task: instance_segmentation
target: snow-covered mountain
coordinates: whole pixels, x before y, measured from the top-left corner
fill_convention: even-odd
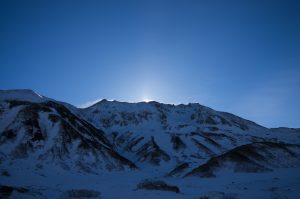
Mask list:
[[[99,198],[161,198],[251,198],[258,196],[265,198],[276,196],[292,198],[298,194],[300,189],[300,138],[299,129],[279,128],[269,129],[229,113],[220,112],[196,103],[184,105],[174,105],[151,102],[129,103],[103,100],[87,108],[79,109],[69,104],[57,101],[30,90],[0,90],[0,167],[1,171],[0,186],[0,196],[10,198],[20,197],[37,198],[78,198],[82,197]],[[287,187],[291,191],[285,192],[283,187]],[[256,181],[258,181],[262,189],[256,186]],[[247,189],[240,189],[240,186],[247,186]],[[287,179],[279,182],[279,178]],[[251,189],[252,195],[248,193]]]
[[[129,167],[135,167],[134,164],[113,150],[112,146],[103,134],[103,132],[75,115],[67,108],[61,104],[32,92],[26,90],[24,91],[5,91],[1,98],[1,131],[0,142],[1,158],[2,162],[12,164],[19,164],[25,160],[36,163],[35,167],[40,168],[45,164],[53,164],[58,165],[66,170],[74,168],[81,170],[93,172],[97,167],[109,169]],[[24,93],[24,98],[21,97]]]
[[[162,104],[157,102],[126,103],[103,100],[92,106],[81,110],[83,117],[98,128],[105,129],[106,134],[113,146],[119,153],[124,154],[142,168],[152,165],[168,170],[172,169],[176,166],[186,163],[191,168],[202,164],[206,162],[211,158],[229,151],[239,146],[258,142],[282,142],[298,144],[299,140],[298,133],[291,131],[285,135],[281,130],[268,129],[257,124],[229,113],[219,112],[199,104],[175,105]]]

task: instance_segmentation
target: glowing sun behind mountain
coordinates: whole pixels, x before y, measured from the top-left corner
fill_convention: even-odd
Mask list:
[[[142,101],[147,103],[151,101],[154,101],[148,96],[143,96]]]

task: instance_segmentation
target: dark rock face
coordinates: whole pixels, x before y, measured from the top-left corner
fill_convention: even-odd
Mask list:
[[[173,177],[177,175],[178,174],[180,174],[187,170],[189,168],[189,164],[187,163],[183,163],[177,166],[170,172],[165,176],[169,177]]]
[[[186,148],[186,144],[182,141],[180,137],[176,135],[172,135],[171,137],[171,141],[173,145],[173,149],[178,150],[185,148]]]
[[[170,185],[162,181],[156,181],[148,180],[144,180],[144,181],[140,183],[137,185],[137,189],[153,190],[168,191],[174,192],[176,193],[180,193],[180,189],[176,186]]]
[[[11,194],[15,191],[22,194],[22,193],[26,193],[29,192],[29,189],[23,187],[19,187],[7,186],[1,185],[0,188],[0,198],[10,198]]]
[[[1,133],[0,141],[1,143],[11,140],[11,141],[15,139],[17,135],[16,134],[13,130],[10,129],[8,130],[3,131],[2,135]]]
[[[133,163],[115,151],[103,132],[81,118],[75,115],[67,108],[64,105],[51,101],[43,103],[35,103],[20,101],[7,101],[9,108],[20,108],[16,116],[0,135],[0,146],[11,143],[16,146],[6,155],[16,160],[26,158],[38,152],[38,157],[37,162],[45,161],[55,162],[58,164],[65,164],[64,160],[69,159],[74,163],[68,167],[74,165],[80,169],[89,172],[95,167],[100,167],[109,169],[137,168]],[[76,159],[69,154],[74,153],[78,154]],[[85,161],[86,158],[93,161]]]
[[[161,161],[168,161],[170,160],[170,156],[157,145],[154,139],[154,137],[151,137],[151,140],[146,143],[140,148],[136,151],[138,152],[136,153],[139,160],[140,161],[147,161],[155,165],[159,165]]]
[[[215,177],[215,173],[225,167],[229,168],[236,172],[249,172],[254,173],[261,172],[270,171],[274,168],[300,166],[300,152],[299,154],[300,145],[294,145],[282,143],[264,142],[258,142],[244,145],[237,147],[221,155],[213,157],[205,163],[194,169],[185,175],[185,177],[193,176],[206,177]],[[285,157],[291,161],[281,161],[281,157]]]
[[[101,199],[101,193],[97,191],[84,189],[72,189],[74,190],[69,190],[64,192],[60,197],[60,199],[75,199],[86,198],[97,199]]]

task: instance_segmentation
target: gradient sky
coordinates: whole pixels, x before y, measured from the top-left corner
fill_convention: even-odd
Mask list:
[[[233,113],[269,127],[287,126],[292,127],[300,127],[300,1],[253,0],[249,1],[215,0],[200,1],[177,0],[97,1],[88,0],[76,1],[60,1],[0,0],[0,89],[30,88],[44,95],[78,106],[82,106],[102,98],[133,102],[147,100],[152,100],[168,103],[180,103],[197,102],[215,109]]]

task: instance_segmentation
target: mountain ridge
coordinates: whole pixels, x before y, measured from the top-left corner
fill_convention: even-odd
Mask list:
[[[0,90],[0,170],[4,177],[0,183],[7,187],[17,187],[17,191],[24,185],[16,182],[22,181],[20,172],[32,176],[44,176],[48,177],[64,173],[68,175],[74,174],[73,178],[77,179],[79,174],[86,176],[114,176],[113,172],[120,172],[116,175],[124,177],[124,182],[128,180],[127,173],[132,175],[135,185],[140,188],[138,181],[147,181],[147,188],[163,190],[161,186],[169,186],[164,181],[183,184],[187,188],[179,189],[186,193],[190,184],[184,184],[196,180],[208,178],[221,178],[225,171],[235,176],[241,173],[249,175],[272,172],[276,173],[278,169],[289,170],[300,167],[300,138],[299,129],[279,128],[267,128],[233,114],[215,110],[196,103],[174,105],[155,102],[149,102],[131,103],[103,100],[86,108],[77,108],[67,103],[54,100],[27,89],[28,90]],[[110,182],[112,187],[119,180]],[[146,178],[161,179],[152,181]],[[127,189],[129,195],[134,194]],[[154,198],[150,193],[149,197]]]
[[[168,106],[198,106],[207,108],[224,114],[228,114],[233,115],[247,121],[252,122],[259,126],[261,126],[265,128],[276,130],[277,129],[293,129],[296,131],[300,130],[300,128],[282,126],[274,127],[269,127],[269,128],[259,124],[256,122],[249,119],[244,118],[232,113],[224,111],[219,111],[207,106],[205,106],[197,102],[189,103],[177,103],[179,104],[171,103],[164,103],[156,101],[150,101],[146,102],[144,101],[134,102],[130,102],[114,100],[102,99],[84,108],[76,106],[67,102],[58,101],[47,97],[31,89],[7,89],[5,90],[0,90],[0,96],[7,96],[7,93],[11,95],[13,99],[17,99],[19,98],[25,101],[29,99],[25,97],[31,95],[31,97],[35,96],[36,98],[40,98],[41,100],[50,101],[54,101],[68,105],[77,109],[82,110],[97,106],[98,105],[106,102],[110,103],[127,104],[127,105],[134,104],[160,104]],[[0,100],[6,100],[1,98],[0,98]],[[15,96],[17,95],[18,97]]]

